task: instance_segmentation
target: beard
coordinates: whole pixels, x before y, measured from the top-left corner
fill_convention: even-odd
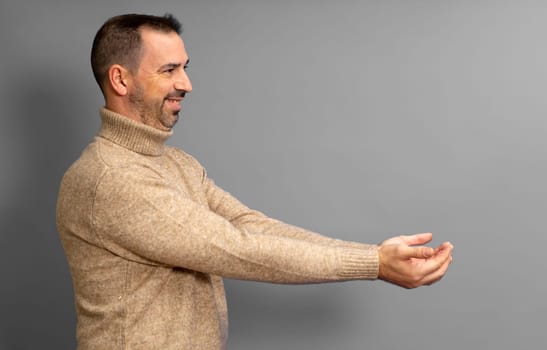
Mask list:
[[[167,97],[160,101],[154,101],[146,102],[144,90],[141,85],[137,84],[135,86],[135,91],[129,94],[129,100],[131,103],[134,111],[141,119],[144,124],[163,130],[169,131],[177,124],[179,117],[179,113],[170,113],[165,110],[165,103]]]

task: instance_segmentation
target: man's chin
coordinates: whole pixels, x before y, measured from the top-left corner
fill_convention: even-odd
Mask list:
[[[179,119],[179,114],[180,113],[176,112],[162,119],[162,124],[166,129],[171,130],[177,123]]]

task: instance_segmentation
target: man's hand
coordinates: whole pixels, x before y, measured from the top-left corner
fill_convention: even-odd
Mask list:
[[[448,267],[452,260],[452,253],[453,247],[451,243],[447,242],[443,243],[435,249],[422,245],[431,241],[432,237],[432,233],[424,233],[420,234],[394,237],[383,242],[379,247],[379,279],[398,285],[405,288],[414,288],[425,285],[430,285],[440,280],[444,275]]]

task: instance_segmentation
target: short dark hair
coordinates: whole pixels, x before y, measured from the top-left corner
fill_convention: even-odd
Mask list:
[[[158,16],[139,14],[126,14],[113,17],[107,20],[98,31],[94,39],[91,54],[91,64],[94,76],[102,91],[103,84],[109,68],[114,64],[119,64],[127,68],[132,73],[136,71],[140,62],[142,43],[140,29],[146,27],[166,33],[175,32],[180,35],[182,32],[182,27],[179,21],[171,14],[166,14],[163,16]]]

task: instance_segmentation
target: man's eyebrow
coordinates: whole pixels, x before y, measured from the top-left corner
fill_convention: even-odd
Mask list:
[[[172,69],[175,69],[183,65],[180,63],[168,63],[163,65],[159,68],[159,71],[164,71]],[[184,67],[185,67],[189,64],[190,60],[189,59],[185,62]]]
[[[159,71],[163,71],[171,69],[174,69],[179,67],[182,65],[179,63],[168,63],[161,66],[160,65]]]

